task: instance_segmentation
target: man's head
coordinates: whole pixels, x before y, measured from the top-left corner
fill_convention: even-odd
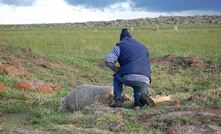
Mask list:
[[[123,28],[120,35],[120,41],[122,41],[125,37],[129,38],[127,37],[131,38],[132,37],[129,32],[127,28]]]

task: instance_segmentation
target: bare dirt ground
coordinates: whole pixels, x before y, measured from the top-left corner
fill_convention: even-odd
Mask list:
[[[151,61],[152,64],[161,65],[168,67],[177,66],[187,67],[198,68],[217,68],[221,66],[218,64],[216,64],[212,61],[205,61],[197,57],[175,57],[172,55],[167,55],[161,58],[153,59]]]
[[[199,124],[190,124],[183,122],[179,123],[167,121],[167,125],[169,134],[202,134],[200,133],[209,134],[220,134],[221,132],[221,109],[206,109],[202,110],[187,110],[173,111],[151,115],[144,114],[137,117],[137,120],[141,122],[146,126],[153,126],[155,125],[154,122],[159,122],[164,121],[163,118],[168,117],[174,118],[183,117],[199,118],[201,121],[201,123]]]
[[[61,62],[57,62],[46,58],[33,52],[30,48],[28,49],[21,49],[17,51],[12,48],[9,46],[5,44],[0,44],[0,70],[4,76],[5,75],[15,78],[13,79],[20,78],[24,80],[14,84],[16,89],[30,90],[45,93],[51,93],[62,88],[62,84],[60,83],[53,85],[51,83],[47,83],[45,80],[49,79],[48,78],[44,78],[40,80],[36,80],[32,81],[30,77],[35,77],[34,75],[38,74],[40,69],[41,70],[45,69],[50,70],[64,70],[68,72],[75,73],[79,72],[79,69],[68,64]],[[4,86],[0,82],[1,85],[0,88],[2,92]]]

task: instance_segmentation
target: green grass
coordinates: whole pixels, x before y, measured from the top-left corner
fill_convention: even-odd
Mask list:
[[[97,62],[101,61],[106,53],[110,51],[112,47],[116,44],[119,39],[120,28],[71,28],[67,29],[39,29],[17,30],[9,30],[0,32],[0,37],[1,41],[10,44],[18,46],[32,48],[35,52],[46,55],[51,58],[66,61],[78,66],[87,68],[91,66],[91,62]],[[180,31],[176,32],[172,32],[172,28],[168,30],[169,25],[163,26],[161,31],[157,32],[144,27],[134,28],[133,36],[148,46],[152,58],[162,56],[168,54],[173,54],[177,56],[197,56],[215,61],[220,62],[220,51],[221,46],[220,44],[221,40],[220,35],[221,26],[218,25],[196,26],[195,25],[191,27],[187,25],[180,26]],[[94,29],[98,29],[98,32],[94,32],[93,33]],[[80,62],[83,60],[85,62]]]
[[[23,78],[15,78],[3,75],[0,71],[0,83],[4,83],[7,87],[6,92],[0,94],[0,112],[4,114],[0,119],[0,133],[6,131],[6,129],[17,127],[31,129],[40,129],[55,132],[58,126],[68,125],[73,126],[72,129],[64,130],[65,133],[70,133],[77,128],[94,128],[104,130],[110,132],[110,123],[113,121],[118,121],[124,124],[124,129],[120,132],[127,133],[135,133],[139,131],[141,133],[166,133],[168,123],[184,123],[196,124],[200,122],[199,118],[192,119],[187,117],[161,118],[150,126],[146,126],[137,120],[137,116],[144,114],[153,115],[157,113],[162,113],[173,110],[221,108],[221,102],[218,88],[221,88],[221,72],[220,68],[207,68],[203,69],[178,67],[171,68],[167,68],[163,66],[151,65],[152,71],[152,78],[151,91],[153,95],[164,94],[169,94],[181,100],[181,106],[177,107],[173,104],[162,104],[153,108],[146,108],[138,112],[133,110],[124,113],[123,116],[105,115],[91,115],[83,114],[82,110],[75,112],[58,112],[59,100],[66,95],[72,90],[72,86],[78,84],[87,83],[103,85],[112,85],[112,72],[108,68],[101,66],[105,56],[115,45],[119,39],[120,28],[96,27],[98,28],[65,28],[52,29],[48,28],[16,29],[6,29],[0,30],[0,42],[10,45],[3,49],[3,55],[0,60],[6,60],[11,53],[22,56],[27,48],[31,48],[33,52],[42,55],[47,58],[56,61],[70,64],[81,70],[78,72],[69,72],[68,70],[52,69],[44,69],[31,62],[24,66],[31,74],[30,79],[35,80],[44,80],[52,84],[61,83],[65,86],[62,90],[49,95],[26,91],[21,91],[14,89],[14,84]],[[149,49],[151,58],[158,58],[170,54],[176,57],[198,57],[204,60],[210,60],[217,64],[221,64],[221,25],[180,25],[177,32],[172,31],[173,26],[169,25],[160,25],[160,31],[156,32],[153,25],[134,27],[133,36],[145,44]],[[132,90],[126,87],[125,92],[132,97]],[[188,101],[190,96],[196,97],[198,100]],[[28,61],[32,59],[27,57]],[[97,29],[97,33],[93,31]],[[80,123],[75,124],[76,121]]]

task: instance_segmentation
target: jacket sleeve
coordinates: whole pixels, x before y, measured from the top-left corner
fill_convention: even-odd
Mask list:
[[[111,70],[115,72],[117,69],[115,65],[116,61],[117,62],[120,55],[120,47],[119,46],[115,46],[110,53],[106,56],[104,61],[105,61],[106,66],[108,66]]]
[[[105,61],[105,62],[116,63],[117,62],[120,55],[120,47],[119,46],[115,46],[112,50],[107,56],[106,54]]]

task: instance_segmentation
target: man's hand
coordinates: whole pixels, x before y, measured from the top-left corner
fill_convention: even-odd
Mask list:
[[[119,69],[120,71],[120,67],[115,67],[113,76],[115,76],[117,73]]]
[[[107,62],[104,63],[114,72],[113,76],[115,76],[118,71],[120,68],[120,67],[115,65],[115,63]]]

